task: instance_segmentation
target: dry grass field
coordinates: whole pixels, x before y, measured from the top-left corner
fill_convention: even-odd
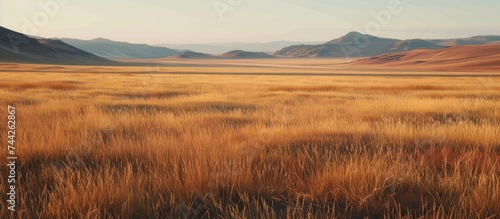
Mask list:
[[[315,66],[326,66],[331,68],[308,68],[303,60],[304,67],[243,66],[238,64],[223,66],[194,65],[190,67],[183,66],[123,67],[58,66],[2,64],[0,76],[0,122],[0,145],[7,145],[7,104],[17,108],[17,144],[19,182],[17,214],[10,214],[3,199],[0,203],[0,218],[368,218],[500,218],[500,77],[440,77],[450,72],[391,72],[395,74],[436,74],[436,77],[393,77],[376,75],[387,71],[327,65],[328,60],[316,61]],[[332,73],[362,73],[368,76],[317,76]],[[1,165],[1,181],[6,182],[7,165]],[[7,194],[7,186],[1,186],[0,193]],[[7,150],[2,149],[0,155],[4,160]]]

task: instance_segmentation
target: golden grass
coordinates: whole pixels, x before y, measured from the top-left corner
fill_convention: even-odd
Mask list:
[[[487,79],[458,77],[450,78],[330,77],[288,76],[170,75],[165,68],[158,74],[133,74],[143,69],[132,67],[116,67],[102,71],[122,71],[127,74],[79,73],[84,67],[64,67],[53,71],[66,70],[70,73],[35,73],[41,69],[51,70],[45,66],[10,66],[21,72],[0,74],[0,106],[13,105],[17,108],[17,146],[21,164],[18,170],[20,177],[18,215],[11,215],[6,209],[6,201],[1,202],[0,218],[359,218],[500,218],[500,96],[497,78]],[[0,130],[0,143],[6,145],[6,132]],[[7,110],[0,110],[0,118],[5,121]],[[0,169],[5,174],[8,168],[3,164]],[[7,187],[2,185],[0,191],[5,195]],[[2,150],[0,157],[7,157],[6,150]],[[243,73],[257,70],[243,68]],[[2,174],[0,180],[6,183],[6,176]],[[207,71],[218,71],[207,67]]]
[[[63,90],[67,90],[78,89],[78,86],[74,83],[76,82],[66,81],[46,81],[48,82],[38,83],[22,83],[24,82],[16,83],[0,83],[0,87],[4,89],[16,90],[35,89],[44,89]]]

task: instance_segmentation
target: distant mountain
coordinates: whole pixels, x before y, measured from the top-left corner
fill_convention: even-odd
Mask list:
[[[466,45],[475,45],[496,44],[500,44],[500,36],[488,35],[486,36],[477,36],[466,38],[450,39],[432,40],[428,40],[428,41],[441,46],[445,46]]]
[[[97,56],[69,45],[59,40],[41,39],[35,39],[28,36],[5,28],[0,26],[0,61],[31,63],[69,64],[105,64],[116,63],[114,62]]]
[[[382,38],[357,32],[349,32],[347,35],[320,45],[297,45],[284,48],[275,52],[275,55],[290,57],[365,57],[378,55],[391,52],[409,51],[411,50],[423,48],[432,49],[436,49],[445,48],[431,42],[419,39],[405,40],[404,41],[395,39],[386,38]]]
[[[162,58],[179,54],[180,52],[169,48],[152,46],[144,44],[133,44],[125,42],[118,42],[106,39],[100,38],[95,39],[91,40],[84,40],[63,38],[62,41],[78,48],[94,54],[99,56],[111,59],[141,59],[158,58]]]
[[[206,59],[213,58],[215,57],[209,54],[201,53],[190,51],[185,51],[173,56],[171,56],[167,58],[172,58],[189,59]]]
[[[352,64],[363,65],[375,65],[393,67],[398,67],[427,68],[439,69],[458,70],[500,70],[500,44],[490,44],[488,45],[460,45],[438,50],[420,49],[407,52],[390,53],[356,61]]]
[[[289,57],[312,57],[316,54],[320,53],[320,49],[321,51],[325,47],[321,48],[323,44],[321,45],[294,45],[287,47],[284,48],[275,52],[274,55],[284,56]]]
[[[298,44],[308,44],[313,45],[323,43],[321,42],[307,42],[285,41],[274,41],[276,42],[260,43],[244,43],[240,42],[228,43],[199,44],[161,44],[156,46],[163,46],[174,49],[181,50],[189,50],[194,51],[211,54],[222,54],[231,51],[238,50],[242,50],[252,52],[273,52],[282,48]]]
[[[233,48],[229,48],[225,46],[218,45],[212,44],[158,44],[154,46],[158,46],[165,47],[181,51],[195,51],[203,53],[212,54],[220,54],[233,50]]]
[[[235,51],[231,51],[218,56],[216,56],[220,58],[237,59],[259,59],[274,58],[274,56],[263,52],[253,52],[238,50],[233,50]]]

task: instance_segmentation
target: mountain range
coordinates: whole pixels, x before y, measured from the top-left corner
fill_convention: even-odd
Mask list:
[[[308,42],[286,41],[273,41],[275,42],[259,43],[247,43],[241,42],[223,43],[201,44],[159,44],[155,46],[161,46],[182,51],[185,50],[193,51],[215,55],[226,53],[232,51],[238,50],[242,50],[250,52],[266,52],[271,53],[283,48],[286,47],[299,44],[310,45],[320,44],[324,42]]]
[[[430,40],[416,39],[402,40],[387,38],[382,38],[357,32],[351,32],[344,36],[326,43],[317,45],[296,45],[284,48],[275,52],[275,55],[286,57],[367,57],[390,53],[409,51],[420,49],[431,49],[435,50],[457,45],[473,45],[496,44],[500,43],[500,36],[476,36],[468,38],[452,39]]]
[[[315,45],[294,45],[279,49],[274,53],[255,51],[259,48],[267,51],[271,49],[256,47],[251,52],[239,49],[229,51],[219,55],[215,55],[189,50],[179,50],[143,44],[133,44],[125,42],[118,42],[100,38],[92,40],[64,39],[46,39],[39,37],[32,37],[4,28],[0,26],[0,60],[12,62],[54,63],[71,64],[101,64],[120,63],[107,59],[161,59],[165,58],[176,59],[263,59],[279,57],[306,58],[375,57],[377,61],[371,61],[371,63],[379,63],[383,60],[392,59],[391,54],[402,55],[399,53],[419,50],[432,51],[441,51],[454,46],[473,45],[500,45],[500,36],[476,36],[467,38],[432,40],[415,39],[403,40],[383,38],[356,32],[351,32],[337,39]],[[271,47],[291,43],[286,41],[265,44]],[[224,45],[239,46],[239,42],[234,44],[229,43]],[[430,51],[422,54],[431,55]],[[387,56],[380,56],[384,54],[390,54]]]
[[[10,62],[33,63],[47,63],[70,64],[92,64],[97,65],[114,63],[114,62],[104,58],[99,57],[88,52],[78,49],[59,40],[43,39],[35,39],[23,34],[5,28],[0,26],[0,60]]]
[[[83,40],[75,39],[64,38],[59,39],[75,47],[86,51],[96,55],[102,57],[110,59],[146,59],[161,58],[176,55],[180,53],[179,51],[163,47],[152,46],[145,44],[135,44],[124,42],[120,42],[109,40],[110,39],[99,38],[91,40]]]
[[[286,57],[333,57],[337,58],[342,57],[366,57],[395,52],[409,51],[417,49],[441,49],[446,47],[429,41],[420,39],[400,40],[388,38],[382,38],[357,32],[351,32],[344,36],[326,43],[317,45],[296,45],[284,48],[275,52],[275,55]]]

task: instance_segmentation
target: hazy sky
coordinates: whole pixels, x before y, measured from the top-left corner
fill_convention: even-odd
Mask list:
[[[410,38],[445,38],[492,34],[500,35],[500,0],[338,0],[141,0],[0,0],[0,25],[24,33],[46,37],[65,37],[87,39],[102,37],[120,41],[154,44],[167,43],[182,43],[239,42],[264,42],[280,40],[305,41],[327,41],[353,30],[367,33],[366,25],[376,30],[374,23],[378,23],[379,36],[405,39]],[[391,13],[390,22],[380,23],[372,14],[379,14],[389,10],[388,4],[392,1],[401,3],[402,13]]]

